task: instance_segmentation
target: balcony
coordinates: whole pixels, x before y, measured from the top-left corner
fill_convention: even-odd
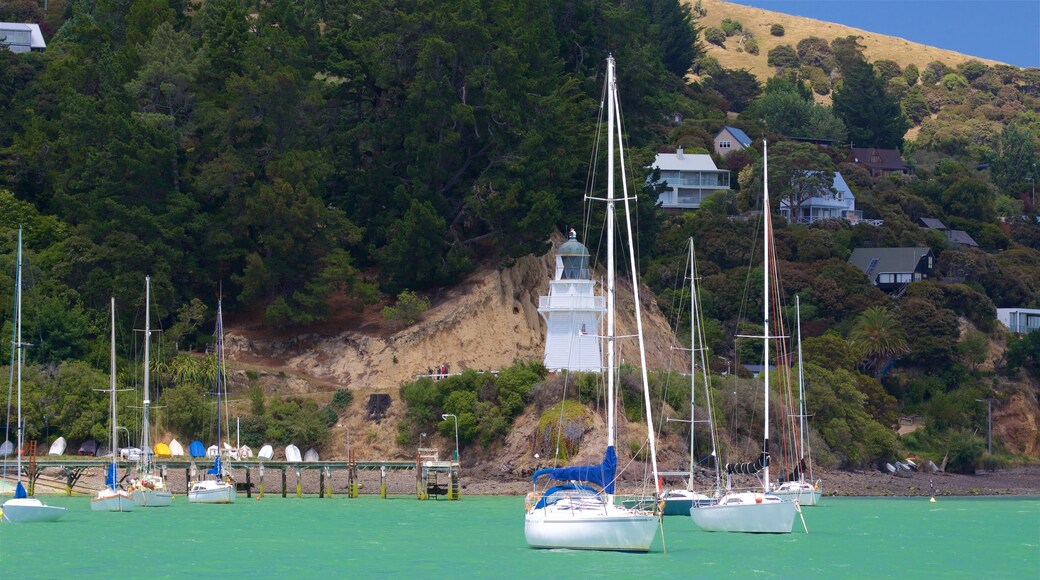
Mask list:
[[[602,296],[584,296],[565,295],[561,296],[543,296],[539,297],[539,312],[552,311],[588,311],[601,312],[606,310],[606,299]]]

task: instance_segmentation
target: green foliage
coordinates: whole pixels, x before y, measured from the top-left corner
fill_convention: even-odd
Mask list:
[[[821,38],[809,36],[799,41],[797,45],[797,50],[800,62],[802,66],[818,67],[828,74],[834,69],[836,64],[831,46],[827,41]]]
[[[312,447],[321,450],[329,443],[329,426],[335,423],[337,415],[334,409],[327,407],[319,407],[315,401],[309,398],[293,398],[283,399],[276,397],[269,401],[266,419],[267,425],[266,442],[274,444],[294,444],[304,448]]]
[[[973,474],[986,449],[985,439],[968,431],[957,431],[950,434],[948,442],[949,450],[949,457],[946,467],[947,472]]]
[[[906,66],[903,72],[903,76],[908,86],[912,87],[916,85],[920,77],[919,70],[915,64],[911,63]]]
[[[761,92],[761,88],[755,76],[746,69],[734,70],[725,69],[711,77],[707,83],[708,87],[717,91],[727,99],[729,106],[729,110],[737,112],[743,111],[754,98]]]
[[[768,51],[767,58],[767,65],[780,68],[799,68],[801,65],[797,51],[789,45],[780,45]]]
[[[178,433],[188,440],[200,439],[210,433],[209,427],[213,426],[216,414],[211,404],[206,401],[202,388],[196,384],[186,383],[164,390],[159,401],[159,405],[165,408],[165,424],[171,432]]]
[[[265,395],[263,387],[259,384],[252,384],[249,389],[248,396],[250,403],[250,412],[256,416],[262,416],[265,412]]]
[[[745,51],[750,54],[754,55],[758,55],[760,51],[759,44],[756,38],[752,37],[754,36],[745,35],[742,40],[742,46]]]
[[[425,297],[408,290],[404,290],[398,295],[396,303],[393,307],[388,306],[383,309],[382,314],[383,318],[387,320],[398,324],[402,326],[408,326],[416,323],[424,312],[429,309],[430,305],[429,299]]]
[[[662,59],[666,70],[683,79],[695,60],[704,52],[697,39],[698,28],[693,23],[694,16],[688,3],[671,0],[644,0],[653,32],[657,34],[657,41],[662,53]]]
[[[872,307],[861,313],[851,331],[849,336],[852,347],[860,353],[867,360],[868,366],[874,369],[876,379],[880,380],[881,372],[884,365],[889,359],[898,357],[911,351],[904,331],[898,320],[894,317],[892,312],[880,307]]]
[[[1031,135],[1016,123],[1008,123],[1002,130],[997,147],[996,153],[990,162],[994,183],[1005,190],[1011,190],[1014,186],[1022,184],[1030,178],[1036,179],[1040,178],[1035,169],[1037,147],[1035,135]]]
[[[742,24],[738,21],[726,18],[721,21],[721,28],[726,36],[733,36],[744,31]]]
[[[1013,336],[1008,339],[1005,355],[1008,373],[1013,373],[1023,368],[1035,373],[1040,371],[1040,332],[1035,331],[1021,336]]]
[[[941,80],[941,84],[947,91],[955,91],[963,89],[967,87],[968,83],[966,79],[958,74],[951,73],[943,76]]]
[[[715,27],[709,27],[704,30],[704,39],[708,42],[717,46],[724,47],[727,35],[723,30]]]
[[[585,430],[589,412],[587,407],[573,400],[567,400],[546,409],[539,417],[536,444],[541,449],[546,452],[546,459],[552,458],[552,461],[563,463],[580,450],[581,437]]]
[[[891,60],[878,60],[873,63],[876,75],[883,81],[888,81],[897,77],[902,78],[903,71],[899,65],[899,64]]]
[[[853,142],[869,146],[883,148],[901,148],[904,134],[909,127],[909,123],[903,114],[896,99],[885,91],[883,80],[874,74],[874,70],[866,60],[859,59],[843,65],[844,82],[839,90],[835,91],[833,98],[833,108],[835,113],[845,124],[849,137]]]
[[[775,23],[770,26],[770,34],[773,36],[780,37],[784,36],[785,32],[784,28],[781,24]]]
[[[336,409],[331,406],[326,406],[321,408],[318,414],[321,421],[328,427],[332,427],[337,423],[339,416]]]
[[[353,400],[353,393],[348,389],[344,389],[337,389],[333,396],[331,404],[336,410],[343,410],[350,406]]]

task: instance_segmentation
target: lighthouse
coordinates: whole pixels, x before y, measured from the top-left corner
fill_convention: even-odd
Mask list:
[[[585,245],[577,241],[575,231],[570,229],[567,241],[560,245],[556,254],[554,279],[551,283],[549,296],[541,296],[539,300],[539,313],[545,319],[547,326],[544,361],[545,367],[551,371],[562,370],[600,372],[602,365],[599,326],[606,309],[605,297],[595,295],[595,282],[591,279],[589,253]]]

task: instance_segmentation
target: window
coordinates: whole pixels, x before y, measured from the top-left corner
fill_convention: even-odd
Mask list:
[[[719,146],[720,149],[732,148],[732,143],[729,141],[720,141]]]

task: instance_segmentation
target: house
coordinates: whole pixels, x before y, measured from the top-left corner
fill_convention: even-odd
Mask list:
[[[922,217],[918,219],[919,226],[939,231],[943,233],[951,244],[963,247],[971,247],[978,248],[979,244],[965,231],[961,230],[951,230],[942,222],[935,218]]]
[[[867,169],[872,178],[876,178],[891,175],[909,175],[909,168],[902,159],[898,151],[894,149],[860,148],[852,147],[848,160]]]
[[[14,53],[23,53],[33,51],[45,51],[46,45],[39,25],[34,23],[20,23],[0,22],[0,44]]]
[[[818,220],[829,219],[844,219],[853,223],[859,222],[862,218],[862,211],[855,210],[855,196],[839,172],[835,172],[832,186],[834,192],[829,192],[821,196],[815,196],[802,202],[798,209],[799,215],[794,222],[804,224],[811,224]],[[790,202],[789,198],[782,198],[779,205],[779,213],[790,222],[792,222]]]
[[[751,146],[752,140],[740,129],[729,126],[724,126],[714,138],[714,149],[717,154],[725,156],[734,151],[743,149]]]
[[[730,171],[718,169],[708,154],[685,154],[682,148],[678,148],[676,153],[658,153],[652,166],[660,170],[660,181],[668,187],[659,195],[659,202],[664,209],[697,209],[705,197],[719,190],[728,190],[730,186]]]
[[[997,318],[1002,323],[1013,333],[1020,334],[1026,334],[1040,329],[1040,309],[1016,308],[997,308]]]
[[[912,282],[928,279],[934,267],[934,255],[928,247],[906,247],[902,248],[856,248],[847,262],[865,272],[872,284],[883,291],[899,291]]]

